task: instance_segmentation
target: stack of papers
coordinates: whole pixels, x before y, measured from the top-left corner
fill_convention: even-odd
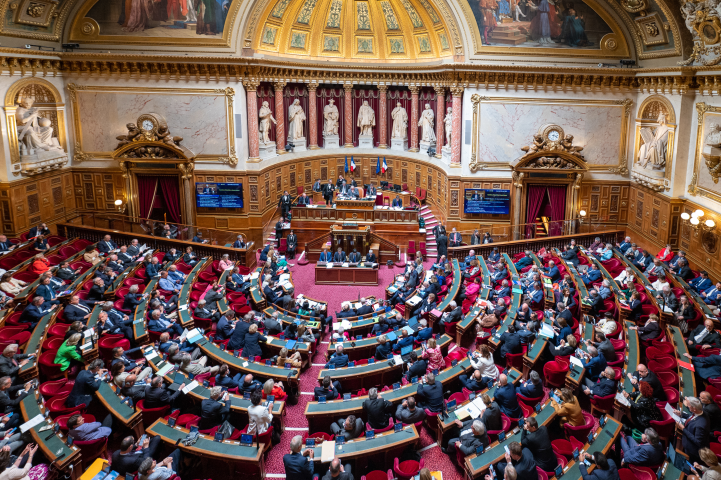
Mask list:
[[[543,323],[541,326],[541,330],[538,334],[549,339],[551,339],[555,337],[555,333],[553,329],[549,324]]]
[[[616,395],[615,400],[619,402],[621,404],[628,407],[630,406],[630,402],[625,397],[622,393],[616,393]]]
[[[164,376],[174,368],[173,364],[169,363],[166,363],[163,367],[158,370],[155,375],[160,377]]]
[[[182,390],[183,394],[187,394],[199,386],[199,383],[197,381],[193,380],[190,384],[186,385]]]
[[[422,301],[421,297],[417,295],[415,295],[410,299],[406,302],[412,306],[415,306]]]
[[[675,422],[680,422],[681,418],[673,412],[673,408],[668,402],[665,407],[665,411],[672,417]]]
[[[20,426],[20,430],[23,434],[24,433],[31,429],[35,426],[38,425],[45,420],[45,418],[42,414],[38,414],[38,415],[34,417]]]
[[[583,363],[579,359],[574,356],[570,356],[570,363],[574,365],[576,365],[583,369]]]

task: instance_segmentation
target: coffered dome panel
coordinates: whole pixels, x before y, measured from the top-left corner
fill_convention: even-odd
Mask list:
[[[256,30],[253,46],[259,53],[282,56],[298,56],[310,59],[340,60],[362,62],[366,60],[396,62],[435,60],[453,55],[451,42],[447,27],[436,6],[429,0],[273,0],[266,6]]]

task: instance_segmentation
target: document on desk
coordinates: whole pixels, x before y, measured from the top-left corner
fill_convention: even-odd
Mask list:
[[[573,363],[571,364],[576,365],[583,369],[583,363],[577,358],[573,356],[570,356],[570,363]]]
[[[279,283],[285,283],[289,281],[290,279],[290,274],[286,273],[279,275]]]
[[[342,265],[342,267],[346,268],[350,265],[349,264],[348,262],[344,262]]]
[[[148,352],[145,353],[145,357],[148,362],[157,357],[159,357],[158,353],[153,349]]]
[[[45,417],[41,414],[37,415],[20,426],[20,429],[21,433],[24,433],[31,429],[35,426],[40,424],[41,422],[45,420]]]
[[[399,365],[403,363],[403,361],[401,355],[396,355],[398,354],[394,355],[393,354],[393,359],[396,365]]]
[[[174,364],[168,363],[166,365],[161,368],[156,372],[156,376],[160,377],[164,376],[174,368]]]
[[[482,411],[473,403],[469,403],[464,406],[460,408],[455,411],[456,417],[460,420],[466,419],[466,414],[471,417],[472,419],[476,419],[482,415]],[[463,418],[459,418],[459,414],[460,412],[460,417],[464,417]],[[465,414],[462,412],[467,412]]]
[[[629,401],[621,392],[617,393],[616,394],[615,400],[619,402],[621,404],[628,407],[630,406],[630,402]]]
[[[333,268],[333,264],[332,262],[328,262],[326,265],[326,268],[329,269]]]
[[[415,306],[422,301],[421,297],[417,295],[416,295],[407,301],[411,306]]]
[[[182,390],[183,394],[187,394],[195,389],[199,384],[197,381],[193,380],[190,384],[186,385]]]
[[[324,441],[321,445],[321,463],[328,463],[332,461],[335,455],[335,441]]]
[[[255,279],[259,278],[260,273],[258,272],[255,272],[251,273],[250,277],[251,279]]]
[[[550,339],[554,338],[555,334],[554,330],[553,329],[550,325],[543,323],[542,325],[541,332],[538,334],[540,335]]]
[[[89,337],[95,333],[94,328],[91,327],[83,332],[84,338],[85,338]]]
[[[681,422],[681,417],[680,417],[674,413],[673,408],[669,403],[666,403],[665,407],[664,407],[666,412],[672,417],[675,422]]]

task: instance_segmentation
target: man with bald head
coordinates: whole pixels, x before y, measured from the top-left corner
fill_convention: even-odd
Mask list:
[[[126,397],[130,397],[133,401],[135,403],[140,400],[145,398],[145,391],[146,385],[142,382],[140,385],[136,385],[137,377],[135,374],[129,374],[125,380],[124,385],[121,389],[121,394]],[[150,380],[146,378],[146,381]]]
[[[351,464],[342,465],[339,459],[336,457],[331,461],[329,469],[325,476],[324,475],[323,480],[353,480],[354,478],[351,472]]]
[[[700,325],[695,328],[688,337],[687,341],[689,350],[692,355],[710,348],[719,348],[721,345],[721,337],[714,329],[714,325],[712,320],[706,319],[703,325]]]

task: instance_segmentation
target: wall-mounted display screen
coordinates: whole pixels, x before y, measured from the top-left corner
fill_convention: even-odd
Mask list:
[[[196,206],[206,208],[243,208],[243,191],[242,184],[236,183],[196,183]]]
[[[464,212],[468,214],[497,214],[508,215],[510,212],[510,190],[486,189],[465,189],[464,194]]]

